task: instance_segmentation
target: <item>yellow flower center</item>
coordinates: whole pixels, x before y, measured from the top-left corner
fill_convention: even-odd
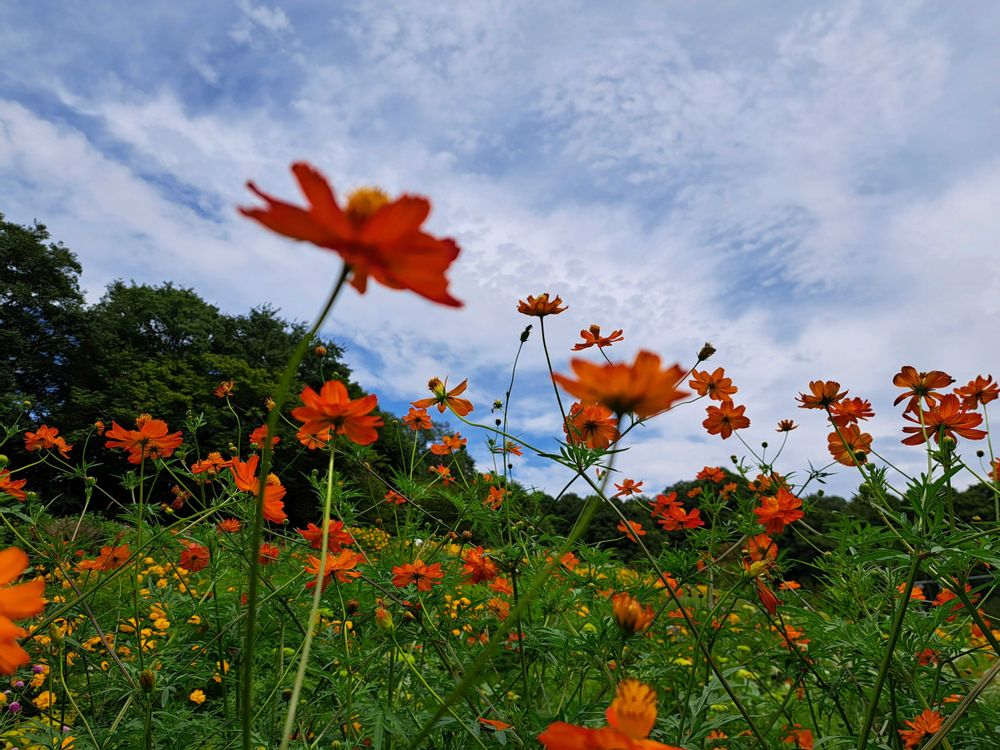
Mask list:
[[[355,224],[361,224],[383,206],[389,203],[389,196],[379,188],[365,187],[356,190],[349,195],[346,210],[347,217]]]
[[[136,419],[136,423],[137,429],[141,430],[144,425],[153,419],[151,414],[146,413],[141,413]]]

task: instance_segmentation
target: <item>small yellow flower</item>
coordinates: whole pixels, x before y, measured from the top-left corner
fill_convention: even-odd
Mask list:
[[[195,689],[189,696],[189,700],[199,705],[205,702],[206,696],[204,692],[200,689]]]

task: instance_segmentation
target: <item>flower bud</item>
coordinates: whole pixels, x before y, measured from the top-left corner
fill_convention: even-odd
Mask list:
[[[314,348],[313,352],[316,357],[323,357],[327,355],[328,351],[326,347],[322,345],[319,345]]]
[[[375,609],[374,615],[377,626],[382,630],[387,632],[391,632],[396,628],[390,612],[385,608],[380,606]]]
[[[139,675],[139,684],[143,691],[148,694],[154,689],[156,680],[156,675],[151,669],[143,669]]]
[[[612,595],[612,611],[616,623],[626,637],[639,633],[647,629],[652,623],[654,616],[653,607],[645,606],[625,592]]]
[[[697,356],[699,362],[705,361],[711,357],[717,350],[709,342],[705,342],[701,349],[699,351]]]

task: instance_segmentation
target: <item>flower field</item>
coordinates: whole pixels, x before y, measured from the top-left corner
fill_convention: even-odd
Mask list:
[[[8,681],[0,699],[0,747],[11,749],[499,748],[507,746],[559,750],[1000,748],[1000,627],[996,626],[1000,460],[992,452],[987,409],[1000,392],[991,375],[885,366],[897,391],[898,435],[876,439],[864,429],[874,410],[866,398],[819,374],[799,392],[797,420],[823,422],[829,430],[819,469],[785,466],[781,455],[797,424],[751,425],[752,408],[710,344],[668,357],[642,349],[628,361],[612,356],[624,331],[584,328],[577,342],[546,340],[545,319],[573,311],[551,291],[510,300],[526,320],[516,357],[574,350],[570,372],[550,372],[552,409],[559,412],[558,452],[534,445],[508,429],[517,358],[507,393],[493,404],[471,402],[462,373],[427,373],[428,387],[400,417],[378,411],[378,395],[358,393],[336,374],[299,385],[300,363],[327,355],[317,336],[341,294],[362,294],[375,283],[457,309],[446,274],[461,255],[457,242],[424,232],[430,200],[364,188],[341,202],[319,170],[300,162],[292,168],[307,203],[287,202],[249,184],[258,202],[239,211],[263,228],[338,254],[343,269],[261,408],[239,406],[240,374],[224,372],[213,393],[217,414],[189,413],[185,424],[167,422],[161,415],[94,412],[88,425],[40,423],[33,403],[16,403],[4,417],[0,462],[0,670]],[[731,465],[691,467],[692,481],[677,489],[652,488],[615,470],[632,433],[681,409],[699,410],[710,439],[733,442]],[[528,454],[570,469],[586,498],[532,492],[512,479],[511,469]],[[818,528],[818,484],[831,465],[856,473],[858,490],[847,512]],[[926,459],[919,474],[903,472],[882,458],[882,440],[903,444]],[[468,456],[469,440],[489,444],[494,463],[476,467]],[[307,496],[308,518],[288,512],[292,482]],[[601,518],[613,525],[613,543],[595,543],[589,534]],[[378,462],[372,447],[393,440],[398,462]],[[232,430],[233,441],[219,441],[205,420]],[[985,500],[982,513],[964,512],[970,493]],[[61,493],[80,499],[72,512],[58,512]],[[437,417],[461,429],[438,430]]]

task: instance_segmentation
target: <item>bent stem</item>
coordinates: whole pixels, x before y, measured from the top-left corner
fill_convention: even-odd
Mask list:
[[[261,453],[260,482],[255,505],[253,523],[249,545],[249,577],[247,595],[247,618],[240,679],[240,718],[243,750],[252,750],[251,736],[253,684],[253,654],[256,635],[260,564],[258,551],[263,537],[263,498],[266,487],[266,478],[270,472],[273,453],[271,437],[275,432],[283,404],[295,379],[297,369],[314,337],[329,313],[350,271],[350,266],[345,264],[324,306],[313,325],[296,348],[287,364],[274,397],[275,404],[267,417],[267,433]]]

